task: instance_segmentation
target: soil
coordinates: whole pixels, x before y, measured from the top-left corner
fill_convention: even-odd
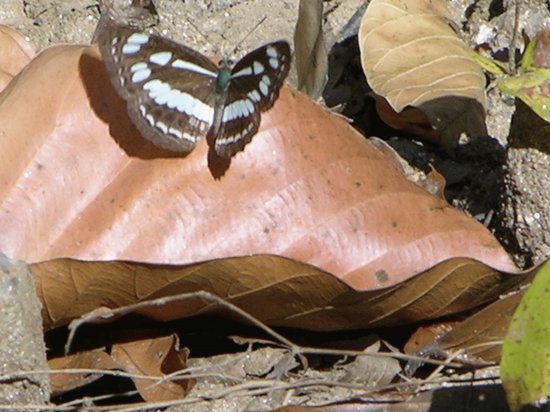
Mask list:
[[[4,378],[0,383],[0,405],[18,405],[22,407],[29,404],[44,405],[48,403],[50,396],[50,391],[46,351],[42,329],[41,306],[37,296],[31,272],[28,266],[23,262],[11,261],[0,253],[0,329],[2,333],[2,339],[0,343],[0,373],[3,377],[13,375],[8,379]],[[24,376],[21,371],[32,371],[36,373]]]
[[[502,176],[502,188],[492,227],[503,244],[515,258],[517,264],[523,268],[544,262],[550,255],[550,236],[547,231],[550,223],[549,203],[546,198],[550,187],[547,178],[550,166],[550,159],[548,155],[548,127],[546,123],[518,99],[514,99],[501,95],[492,81],[488,88],[488,101],[487,122],[489,135],[496,138],[507,147]],[[542,0],[530,0],[518,2],[508,1],[483,0],[474,2],[466,1],[450,1],[455,22],[461,22],[465,39],[473,46],[486,43],[495,57],[499,55],[510,58],[508,50],[515,49],[514,60],[518,61],[525,45],[523,38],[533,39],[539,31],[546,30],[550,21],[549,3]]]
[[[550,225],[550,203],[546,198],[550,192],[550,183],[547,178],[550,174],[550,127],[525,105],[500,95],[493,83],[488,86],[487,124],[489,135],[497,140],[484,141],[462,155],[449,156],[441,150],[397,136],[393,137],[394,147],[407,158],[423,158],[424,163],[436,163],[447,177],[449,201],[477,218],[486,222],[522,267],[543,262],[550,256],[550,235],[546,230]],[[156,3],[159,20],[156,30],[168,37],[197,49],[204,53],[236,57],[261,44],[276,39],[285,39],[292,43],[299,5],[299,0],[278,0],[275,8],[273,0],[163,0]],[[54,44],[63,43],[90,44],[99,16],[98,0],[3,0],[0,6],[0,24],[11,26],[22,32],[39,51]],[[450,11],[465,39],[472,47],[486,42],[495,54],[514,46],[520,52],[524,46],[522,36],[513,34],[523,30],[530,38],[550,23],[550,14],[547,3],[542,0],[523,0],[517,20],[512,0],[451,0],[449,4]],[[326,32],[327,47],[346,38],[350,20],[362,4],[362,0],[325,0],[325,10],[329,10]],[[47,385],[40,381],[28,401],[38,403],[48,398]],[[4,364],[4,348],[18,347],[19,341],[4,339],[0,345],[0,364]],[[44,359],[43,345],[37,344],[33,353],[24,353],[30,359]],[[280,405],[275,398],[272,405]],[[210,404],[204,409],[212,409]]]

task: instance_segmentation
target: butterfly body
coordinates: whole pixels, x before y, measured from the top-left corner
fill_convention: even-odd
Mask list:
[[[290,49],[288,43],[281,41],[267,44],[249,53],[230,68],[229,63],[223,59],[219,67],[199,52],[158,35],[138,32],[131,28],[111,21],[99,33],[98,39],[101,53],[113,84],[120,95],[126,100],[129,116],[143,136],[162,148],[179,152],[190,152],[202,137],[208,136],[219,156],[229,158],[245,147],[257,132],[261,121],[261,112],[268,110],[277,98],[290,66]]]
[[[224,93],[228,90],[231,80],[231,71],[229,67],[228,62],[222,59],[219,69],[218,75],[216,81],[216,89],[218,94]]]

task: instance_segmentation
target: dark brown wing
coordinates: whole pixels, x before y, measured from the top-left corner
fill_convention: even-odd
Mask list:
[[[280,89],[289,71],[291,59],[289,44],[283,40],[278,42],[270,43],[254,50],[241,59],[231,71],[231,80],[223,113],[221,127],[215,142],[215,150],[218,155],[225,158],[229,158],[243,149],[257,132],[261,121],[261,113],[271,108],[278,97]]]
[[[116,90],[127,102],[129,116],[143,136],[162,148],[180,152],[188,152],[192,150],[200,138],[206,135],[212,123],[215,97],[215,83],[218,69],[207,57],[187,47],[154,34],[142,33],[109,19],[98,34],[99,47],[109,75]]]

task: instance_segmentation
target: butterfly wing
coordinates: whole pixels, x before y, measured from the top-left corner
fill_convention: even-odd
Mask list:
[[[243,57],[231,71],[231,79],[223,112],[220,130],[215,141],[215,150],[218,155],[225,158],[229,158],[243,149],[257,132],[261,121],[261,113],[271,108],[278,97],[280,89],[289,71],[291,59],[289,43],[283,41],[279,41],[268,44],[256,49]]]
[[[190,48],[156,35],[138,32],[131,28],[109,20],[98,33],[99,48],[113,84],[119,95],[126,100],[129,116],[143,136],[162,148],[180,152],[188,152],[192,150],[200,138],[206,135],[212,123],[215,98],[215,83],[218,69],[208,58]]]

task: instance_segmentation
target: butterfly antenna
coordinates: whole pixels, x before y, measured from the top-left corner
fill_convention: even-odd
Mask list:
[[[194,24],[191,20],[186,17],[185,18],[187,21],[201,37],[205,40],[206,44],[206,45],[210,45],[211,43],[208,37],[199,29],[197,25]],[[219,54],[219,50],[214,50],[213,54],[217,55]],[[215,46],[216,48],[218,47],[216,46]]]
[[[267,16],[264,16],[241,40],[237,43],[235,47],[232,51],[230,55],[233,57],[239,48],[239,45],[241,45],[257,28],[266,20]]]

